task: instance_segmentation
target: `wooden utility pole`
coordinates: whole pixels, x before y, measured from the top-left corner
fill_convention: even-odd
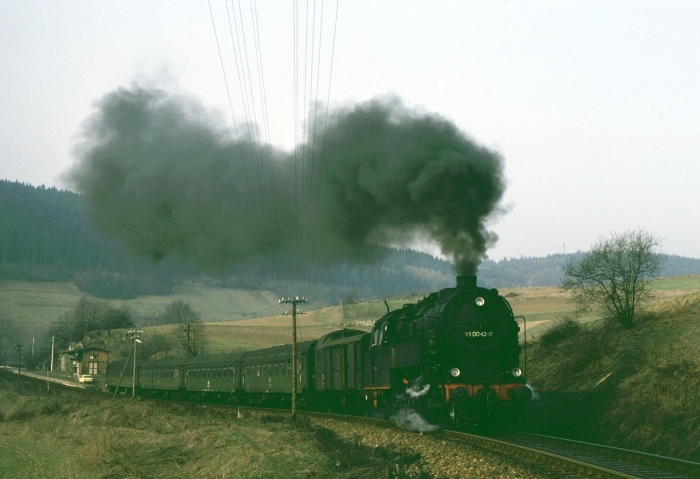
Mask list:
[[[297,385],[297,323],[296,319],[297,311],[296,303],[304,303],[308,300],[304,297],[301,298],[297,296],[296,298],[281,298],[279,301],[280,304],[285,303],[292,303],[292,327],[293,331],[292,338],[292,403],[291,407],[292,411],[292,420],[296,420],[296,407]]]
[[[132,388],[132,398],[135,398],[136,376],[136,342],[140,343],[143,342],[139,339],[139,335],[144,332],[141,330],[131,330],[126,334],[132,339],[133,361],[133,365]]]
[[[187,357],[194,355],[191,346],[191,329],[192,323],[187,322],[186,326],[187,340]]]
[[[117,385],[114,392],[112,400],[113,399],[114,399],[119,391],[119,389],[127,367],[129,359],[132,357],[133,351],[135,345],[135,341],[133,344],[132,342],[132,347],[129,352],[129,354],[127,358],[123,368]]]
[[[54,358],[54,351],[55,339],[55,335],[52,335],[51,352],[51,360],[50,371],[53,372]]]

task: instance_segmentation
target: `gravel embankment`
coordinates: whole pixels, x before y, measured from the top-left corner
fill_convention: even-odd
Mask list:
[[[481,449],[441,439],[437,434],[425,433],[382,427],[337,419],[311,417],[307,420],[313,429],[326,429],[334,432],[345,444],[346,450],[340,452],[347,456],[351,449],[359,449],[366,455],[373,455],[372,450],[381,449],[387,461],[386,469],[391,477],[422,478],[445,478],[496,479],[504,478],[515,479],[541,479],[547,476],[528,469],[506,458],[502,458]],[[355,475],[349,470],[343,477],[364,477]]]

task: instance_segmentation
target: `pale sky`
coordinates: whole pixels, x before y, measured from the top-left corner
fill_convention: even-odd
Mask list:
[[[267,118],[266,137],[272,144],[290,150],[303,126],[303,113],[295,115],[295,102],[302,109],[313,94],[332,105],[346,105],[385,95],[397,95],[409,106],[446,117],[477,142],[503,155],[508,185],[502,205],[508,210],[488,226],[501,237],[488,254],[492,260],[586,250],[601,236],[641,227],[663,239],[662,251],[700,259],[700,1],[659,1],[348,1],[340,2],[331,75],[330,65],[337,2],[315,2],[314,64],[304,53],[307,29],[303,23],[308,3],[297,2],[300,28],[295,42],[293,1],[262,1],[255,3]],[[227,21],[226,3],[210,0],[223,57],[219,53],[207,1],[0,1],[0,6],[0,179],[64,188],[61,177],[75,161],[74,147],[80,140],[81,126],[94,109],[94,102],[113,90],[136,83],[189,94],[220,114],[222,124],[233,125],[221,63],[223,59],[236,121],[245,121]],[[243,29],[246,33],[253,85],[259,85],[249,1],[243,1]],[[263,107],[258,104],[256,117],[261,125]],[[298,83],[295,91],[295,44]]]

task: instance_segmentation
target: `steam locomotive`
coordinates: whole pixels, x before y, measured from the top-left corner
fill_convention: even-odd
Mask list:
[[[478,287],[474,276],[458,276],[456,288],[447,288],[429,295],[415,304],[408,304],[379,318],[370,332],[352,329],[337,330],[316,340],[300,342],[297,346],[297,400],[300,408],[331,410],[389,417],[401,410],[416,411],[429,421],[458,427],[471,425],[508,424],[523,412],[532,395],[519,366],[520,348],[518,337],[519,328],[508,301],[495,290]],[[211,356],[142,360],[136,366],[124,360],[108,363],[107,384],[110,391],[131,391],[133,384],[138,395],[239,404],[290,405],[292,384],[292,345],[281,345],[264,349]]]

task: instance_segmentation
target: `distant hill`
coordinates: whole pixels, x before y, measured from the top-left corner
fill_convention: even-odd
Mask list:
[[[320,303],[316,306],[337,304],[343,299],[384,297],[411,292],[425,292],[455,285],[455,274],[452,265],[448,262],[421,252],[379,247],[374,252],[378,260],[373,264],[340,264],[316,267],[303,280],[299,279],[292,258],[285,261],[262,258],[245,262],[225,276],[211,277],[194,267],[170,258],[155,264],[135,257],[118,242],[101,236],[92,227],[83,197],[72,192],[0,180],[0,280],[71,282],[83,293],[106,299],[133,299],[147,295],[171,296],[182,282],[194,280],[219,287],[269,291],[277,295],[306,294]],[[555,254],[542,258],[521,258],[482,262],[478,272],[480,285],[497,288],[559,285],[562,265],[578,252],[570,255]],[[669,255],[663,276],[700,274],[700,260]]]
[[[583,251],[570,254],[554,254],[543,257],[523,257],[516,259],[506,259],[496,262],[488,260],[481,264],[478,275],[480,284],[498,288],[509,287],[531,287],[560,285],[562,276],[562,268],[569,259],[584,255]],[[663,270],[659,277],[695,275],[700,273],[700,259],[688,258],[675,255],[667,255]]]

